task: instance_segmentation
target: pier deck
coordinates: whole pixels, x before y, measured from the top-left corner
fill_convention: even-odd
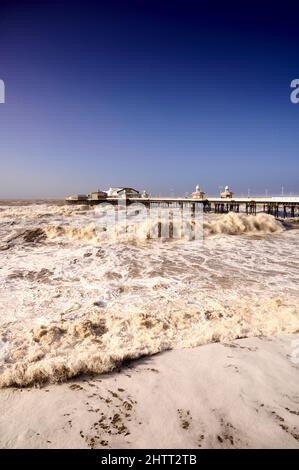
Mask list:
[[[114,205],[125,204],[129,205],[135,203],[142,204],[148,207],[156,206],[167,207],[179,207],[190,206],[195,210],[196,205],[201,205],[204,212],[224,213],[233,212],[243,212],[254,215],[258,212],[264,212],[272,215],[276,217],[290,218],[299,217],[299,196],[293,197],[282,197],[255,197],[251,198],[245,197],[223,198],[217,197],[210,197],[203,199],[172,197],[152,197],[146,198],[140,197],[118,198],[111,197],[100,199],[93,199],[79,200],[70,198],[66,198],[67,204],[80,204],[95,205],[103,203],[108,203]]]

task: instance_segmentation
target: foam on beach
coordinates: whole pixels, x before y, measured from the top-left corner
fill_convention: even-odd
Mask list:
[[[294,307],[283,302],[278,298],[273,298],[254,305],[247,299],[235,304],[233,309],[220,305],[215,309],[207,302],[203,302],[202,307],[193,308],[184,304],[179,310],[173,306],[170,311],[146,313],[136,312],[107,312],[103,315],[92,314],[86,319],[50,323],[26,330],[12,331],[10,326],[6,327],[5,332],[1,329],[2,337],[9,341],[4,363],[0,370],[0,386],[25,386],[47,382],[60,382],[81,374],[92,373],[106,373],[130,360],[160,352],[168,349],[192,347],[213,342],[227,342],[238,338],[254,336],[266,336],[282,332],[291,333],[299,330],[299,322],[298,313]]]

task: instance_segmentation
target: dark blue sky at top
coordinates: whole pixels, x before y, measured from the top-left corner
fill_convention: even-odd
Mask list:
[[[191,191],[198,182],[208,194],[216,194],[221,186],[229,184],[236,193],[254,194],[280,193],[282,184],[286,193],[299,193],[298,127],[299,123],[299,106],[290,102],[290,81],[299,77],[299,11],[294,2],[216,2],[121,1],[94,2],[40,1],[0,1],[0,77],[6,84],[6,103],[0,105],[0,198],[57,196],[115,186],[130,186],[148,190],[154,194],[183,194]]]

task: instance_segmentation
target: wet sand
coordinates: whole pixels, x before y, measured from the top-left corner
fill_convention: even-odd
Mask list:
[[[299,334],[234,340],[228,344],[215,343],[191,349],[179,349],[140,359],[113,373],[88,377],[83,377],[61,384],[45,386],[41,388],[9,388],[0,390],[0,447],[6,448],[218,448],[299,448],[299,363],[295,363],[298,358],[293,341],[299,341]]]

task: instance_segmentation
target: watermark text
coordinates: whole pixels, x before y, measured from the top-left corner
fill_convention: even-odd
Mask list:
[[[0,104],[4,104],[5,102],[5,86],[4,81],[0,79]]]
[[[291,92],[290,99],[293,104],[298,104],[299,102],[299,79],[295,79],[293,80],[292,81],[290,86],[294,90]]]

